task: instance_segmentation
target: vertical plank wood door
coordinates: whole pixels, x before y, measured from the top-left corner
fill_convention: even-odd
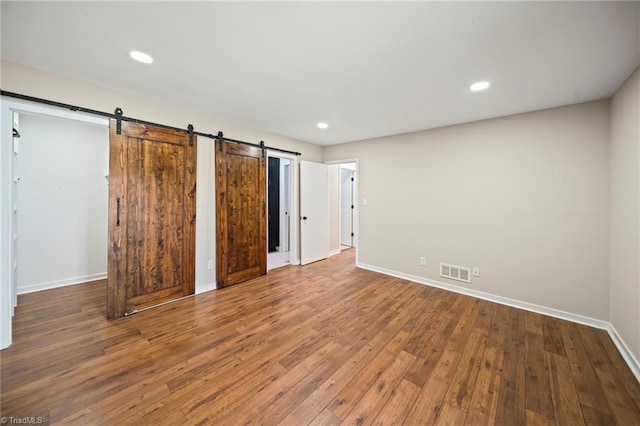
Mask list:
[[[216,145],[217,245],[217,281],[219,287],[224,287],[266,274],[267,257],[266,236],[266,169],[264,153],[260,148],[217,140]]]
[[[188,134],[123,121],[121,134],[117,134],[115,120],[111,120],[110,128],[108,283],[107,314],[110,319],[120,317],[129,312],[156,305],[195,293],[195,283],[196,139],[191,146]]]

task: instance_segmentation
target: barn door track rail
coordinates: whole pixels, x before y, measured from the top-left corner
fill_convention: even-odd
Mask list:
[[[258,144],[224,137],[221,131],[216,134],[200,132],[195,131],[193,125],[189,124],[187,129],[180,128],[129,117],[124,116],[121,108],[116,108],[113,113],[109,113],[88,108],[26,95],[8,91],[0,90],[0,95],[27,101],[68,109],[72,111],[86,113],[114,119],[116,120],[116,130],[119,135],[122,129],[121,125],[122,121],[157,127],[165,129],[188,134],[191,147],[194,143],[194,135],[206,137],[215,141],[222,139],[230,142],[257,147],[263,150],[267,149],[279,152],[300,156],[302,153],[268,146],[262,141]]]

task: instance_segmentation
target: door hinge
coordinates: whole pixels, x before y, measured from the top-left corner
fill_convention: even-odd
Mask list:
[[[351,205],[351,209],[354,209],[354,205]]]
[[[351,181],[354,182],[354,177],[351,177]]]
[[[354,237],[354,233],[351,233],[351,237]]]

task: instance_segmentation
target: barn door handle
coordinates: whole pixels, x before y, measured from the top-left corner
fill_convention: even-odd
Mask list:
[[[117,197],[116,202],[117,202],[116,221],[116,226],[120,226],[120,221],[121,203],[121,198],[119,197]]]

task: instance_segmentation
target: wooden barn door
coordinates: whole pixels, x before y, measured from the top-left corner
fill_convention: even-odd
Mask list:
[[[219,140],[216,144],[217,243],[217,281],[219,287],[224,287],[266,274],[267,259],[266,240],[266,177],[265,152],[260,148]]]
[[[117,134],[115,120],[111,120],[110,129],[108,282],[107,315],[110,319],[120,317],[127,313],[193,294],[195,289],[196,139],[191,146],[188,134],[123,121],[121,134]]]

